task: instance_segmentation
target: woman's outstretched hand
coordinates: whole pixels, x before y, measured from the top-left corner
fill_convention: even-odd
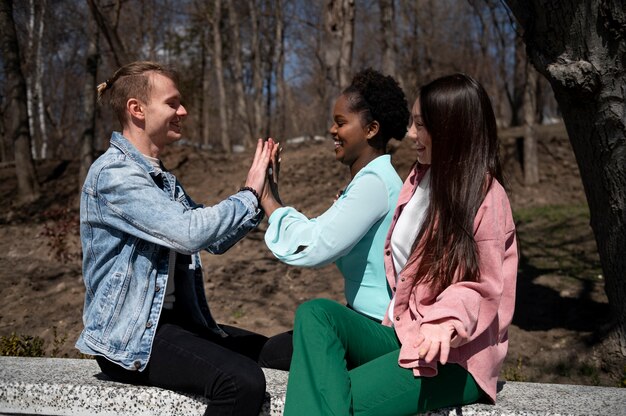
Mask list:
[[[420,334],[416,346],[419,356],[430,364],[438,355],[441,364],[446,364],[449,355],[452,339],[455,334],[455,329],[450,320],[443,320],[439,322],[427,323],[422,324],[420,328]]]
[[[259,196],[263,195],[266,181],[266,174],[270,161],[274,146],[275,145],[272,139],[265,141],[262,139],[258,139],[257,146],[252,164],[247,176],[245,186],[253,188]]]
[[[261,204],[268,217],[278,208],[283,206],[281,200],[278,190],[278,185],[281,159],[280,156],[281,149],[278,143],[275,143],[270,156],[270,162],[266,177],[266,181],[263,193],[261,195]]]

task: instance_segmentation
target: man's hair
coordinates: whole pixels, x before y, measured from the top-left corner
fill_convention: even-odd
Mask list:
[[[116,115],[122,127],[127,122],[126,105],[128,99],[135,98],[148,104],[152,86],[150,75],[155,73],[160,74],[168,78],[177,83],[178,79],[178,75],[174,70],[159,63],[150,61],[136,61],[123,66],[118,69],[113,76],[97,86],[98,96],[98,100],[101,100],[104,94],[108,91],[109,98],[108,103]]]

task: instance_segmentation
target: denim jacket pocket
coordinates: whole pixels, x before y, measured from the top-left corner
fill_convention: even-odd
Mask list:
[[[93,315],[94,320],[96,329],[103,333],[104,338],[108,338],[110,334],[112,317],[116,314],[116,310],[118,310],[120,301],[124,296],[126,284],[125,285],[126,277],[122,272],[115,272],[107,278],[103,280],[104,287],[96,293],[99,295],[94,299],[95,303],[91,310]]]

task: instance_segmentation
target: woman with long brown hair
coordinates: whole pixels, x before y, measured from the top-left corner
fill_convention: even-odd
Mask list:
[[[319,298],[301,305],[296,314],[294,336],[294,351],[288,385],[285,414],[309,414],[408,415],[439,408],[470,403],[483,399],[495,403],[497,378],[508,347],[508,327],[512,321],[518,258],[514,225],[508,199],[503,187],[499,162],[495,119],[489,98],[481,85],[466,74],[455,74],[437,79],[422,88],[412,110],[412,123],[407,136],[416,142],[417,161],[402,189],[384,249],[385,270],[393,295],[382,326],[335,302]]]

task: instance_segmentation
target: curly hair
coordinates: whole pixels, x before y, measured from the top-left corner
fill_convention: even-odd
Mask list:
[[[406,98],[404,93],[396,80],[390,76],[386,76],[371,68],[368,68],[359,72],[354,76],[350,85],[342,93],[348,100],[351,111],[359,113],[363,124],[366,125],[374,121],[378,122],[380,126],[378,134],[370,142],[377,147],[384,149],[391,138],[402,140],[406,134],[410,115]]]

